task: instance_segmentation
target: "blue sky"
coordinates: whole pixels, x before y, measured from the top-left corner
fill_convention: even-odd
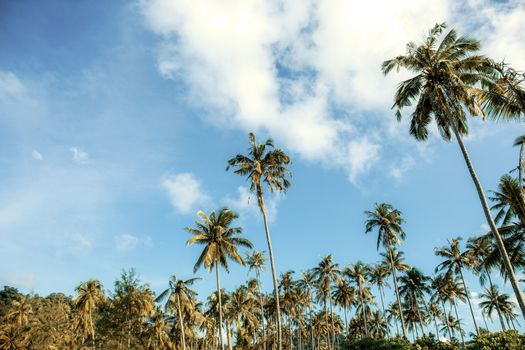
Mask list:
[[[426,144],[410,140],[406,123],[397,123],[390,108],[395,84],[407,75],[380,76],[380,61],[402,53],[407,41],[420,39],[434,23],[444,21],[482,41],[483,52],[525,70],[525,44],[519,38],[525,30],[525,6],[518,1],[492,3],[482,0],[460,2],[408,1],[397,3],[373,1],[357,6],[348,1],[334,1],[315,6],[313,1],[225,1],[220,6],[214,1],[47,1],[45,7],[40,1],[0,1],[0,236],[0,283],[43,294],[58,290],[71,294],[79,281],[98,277],[109,290],[122,269],[132,267],[157,291],[165,287],[170,274],[189,278],[200,249],[184,246],[188,236],[182,228],[193,223],[197,209],[208,211],[226,204],[241,213],[239,223],[258,249],[266,249],[262,223],[253,201],[247,201],[246,181],[224,170],[228,158],[247,149],[247,133],[253,129],[261,140],[269,136],[292,156],[293,186],[286,196],[269,198],[273,242],[279,271],[300,271],[314,266],[322,256],[331,253],[341,265],[359,260],[374,262],[379,258],[375,248],[375,237],[364,235],[364,212],[376,202],[387,201],[404,213],[408,238],[403,246],[407,261],[430,274],[439,261],[431,250],[456,235],[471,236],[485,231],[480,205],[456,143],[444,143],[434,134]],[[517,165],[518,150],[512,147],[514,138],[524,133],[523,125],[473,121],[467,144],[485,189],[494,189],[500,176]],[[247,278],[247,269],[235,266],[223,280],[224,288],[234,288]],[[214,277],[202,271],[197,274],[206,278],[196,288],[204,294],[214,289]],[[468,277],[474,291],[480,291],[475,279]],[[264,277],[265,287],[270,290],[270,275]]]

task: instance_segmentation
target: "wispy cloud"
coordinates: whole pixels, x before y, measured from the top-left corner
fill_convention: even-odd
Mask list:
[[[77,147],[71,147],[70,150],[74,160],[77,164],[85,164],[89,163],[90,158],[89,154],[85,151]]]
[[[140,247],[150,247],[152,244],[152,240],[150,236],[143,237],[129,234],[123,234],[121,235],[115,236],[114,241],[115,239],[115,247],[117,251],[123,253],[132,251]]]
[[[206,206],[210,204],[210,199],[201,187],[200,181],[191,173],[181,173],[167,176],[162,179],[162,185],[169,195],[170,201],[174,208],[176,209],[181,213],[188,214],[198,209],[202,206]]]
[[[43,154],[36,150],[33,150],[31,154],[34,159],[40,161],[42,161],[44,159]]]
[[[8,71],[0,71],[0,99],[3,97],[18,97],[22,96],[25,91],[24,85],[20,79],[13,73]]]
[[[257,199],[254,194],[250,191],[248,187],[242,186],[238,186],[236,196],[227,196],[222,201],[226,206],[240,213],[241,217],[249,215],[252,218],[260,218],[261,214],[258,206]],[[268,220],[272,222],[276,220],[278,213],[278,205],[282,198],[279,194],[274,194],[265,198],[265,205],[266,207]]]

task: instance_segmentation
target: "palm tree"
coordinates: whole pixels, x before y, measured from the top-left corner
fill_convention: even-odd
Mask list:
[[[496,212],[495,222],[503,226],[513,224],[513,220],[517,218],[519,220],[519,224],[525,225],[525,197],[523,193],[523,187],[520,186],[519,180],[507,174],[501,177],[499,182],[497,191],[491,191],[492,195],[489,199],[495,204],[490,208]]]
[[[235,168],[234,173],[243,176],[247,177],[250,182],[250,191],[256,193],[259,208],[263,217],[264,224],[271,266],[277,312],[277,340],[278,350],[282,350],[281,320],[278,293],[278,289],[277,276],[266,211],[264,201],[263,182],[270,192],[285,192],[291,184],[288,178],[291,172],[285,167],[290,163],[290,158],[281,149],[274,149],[274,144],[272,139],[268,139],[262,144],[258,144],[254,134],[250,132],[249,137],[250,146],[248,155],[238,154],[229,160],[226,170],[228,171],[231,167]]]
[[[490,319],[492,319],[492,315],[495,310],[500,320],[501,326],[503,331],[507,330],[506,329],[503,319],[504,310],[509,308],[512,309],[514,304],[510,300],[509,295],[504,293],[500,293],[499,289],[495,286],[490,286],[492,287],[487,288],[484,292],[480,294],[480,299],[482,300],[479,304],[484,314],[488,315]]]
[[[392,205],[385,203],[376,204],[374,206],[374,211],[365,211],[367,218],[365,225],[365,232],[369,233],[376,229],[377,229],[377,247],[378,251],[381,244],[389,254],[389,261],[393,278],[400,318],[402,326],[403,336],[406,337],[406,330],[401,303],[398,286],[396,271],[393,264],[393,259],[392,252],[395,245],[401,245],[402,241],[407,237],[401,226],[404,221],[401,212],[393,207]]]
[[[187,242],[188,245],[198,244],[205,246],[196,262],[194,268],[194,274],[202,265],[210,271],[215,267],[218,299],[219,319],[219,337],[221,349],[224,350],[224,344],[222,340],[222,301],[220,283],[219,265],[229,272],[228,258],[244,266],[244,261],[238,251],[238,247],[253,248],[252,244],[247,238],[238,237],[242,232],[242,228],[238,227],[230,227],[238,216],[236,213],[226,208],[221,208],[217,214],[214,210],[209,216],[200,210],[197,214],[202,221],[195,221],[195,227],[186,227],[185,230],[193,235]]]
[[[404,297],[406,301],[411,303],[413,307],[417,314],[420,325],[421,330],[423,335],[425,335],[424,328],[423,330],[424,321],[419,304],[421,300],[425,304],[424,294],[430,292],[430,288],[428,287],[429,277],[424,275],[423,273],[416,268],[410,268],[405,274],[400,277],[400,294]]]
[[[29,323],[29,318],[33,313],[33,309],[29,299],[25,297],[22,297],[18,300],[14,300],[11,302],[11,306],[8,311],[6,315],[6,319],[13,321],[17,328],[21,328]]]
[[[253,270],[255,271],[258,287],[258,293],[261,319],[262,333],[263,337],[267,336],[266,335],[265,326],[265,316],[264,309],[263,298],[261,290],[261,285],[260,274],[265,270],[266,266],[266,258],[263,251],[254,251],[253,253],[247,254],[246,259],[248,266],[248,273]],[[264,349],[266,349],[266,342],[264,342]]]
[[[354,288],[349,285],[348,282],[343,279],[340,279],[332,290],[332,297],[336,305],[337,305],[343,308],[345,323],[345,330],[349,329],[348,328],[348,320],[347,316],[348,310],[355,302],[356,293]]]
[[[343,270],[343,274],[357,285],[358,289],[358,299],[360,303],[361,313],[362,318],[363,316],[365,334],[368,336],[369,332],[367,314],[365,306],[365,296],[364,287],[367,281],[366,277],[368,274],[368,266],[360,261]]]
[[[76,289],[77,296],[74,302],[82,322],[86,336],[91,335],[94,350],[95,348],[95,330],[93,320],[93,314],[96,310],[99,304],[105,300],[105,297],[102,284],[98,280],[91,279],[86,282],[81,282]]]
[[[464,289],[475,328],[477,335],[479,332],[477,324],[470,299],[469,292],[463,274],[463,268],[471,266],[471,260],[468,251],[462,252],[460,251],[459,242],[462,237],[458,237],[449,242],[449,246],[447,246],[435,249],[435,254],[440,257],[444,258],[444,261],[436,267],[436,271],[446,271],[449,273],[459,274],[461,278]]]
[[[166,305],[166,309],[171,308],[176,299],[176,305],[181,333],[181,339],[182,349],[186,350],[186,345],[184,323],[182,313],[182,305],[188,304],[198,293],[188,287],[193,285],[197,281],[202,279],[200,278],[193,278],[186,280],[180,280],[174,275],[172,275],[169,282],[169,287],[160,294],[155,300],[155,302],[162,302],[167,296],[168,300]]]
[[[513,89],[505,89],[508,80],[504,73],[508,71],[504,69],[498,70],[489,58],[475,54],[480,48],[480,42],[463,36],[459,37],[454,29],[446,33],[439,44],[438,41],[446,25],[437,23],[424,41],[418,44],[411,42],[407,45],[406,54],[383,62],[381,69],[385,75],[395,69],[404,68],[417,74],[413,77],[400,83],[395,95],[394,107],[398,109],[396,113],[397,119],[401,120],[401,109],[416,104],[410,118],[410,134],[422,142],[428,138],[430,122],[434,119],[441,136],[448,141],[454,133],[475,186],[486,218],[502,257],[504,265],[509,275],[514,292],[525,318],[525,302],[501,236],[492,217],[485,194],[474,168],[462,137],[468,134],[467,112],[473,116],[484,116],[486,111],[490,117],[496,118],[501,116],[519,118],[525,109],[515,108],[514,100],[512,91],[521,90],[520,84],[512,85]],[[502,90],[505,96],[497,92]]]
[[[316,286],[316,281],[311,271],[307,271],[301,273],[302,278],[298,280],[297,284],[300,289],[304,291],[305,304],[307,305],[310,317],[313,317],[312,296],[312,292]],[[310,322],[310,328],[311,344],[312,348],[315,348],[314,333],[314,329],[313,324],[314,323]]]
[[[383,263],[381,263],[374,265],[370,266],[369,273],[369,281],[377,286],[379,291],[382,306],[383,314],[385,313],[384,296],[383,287],[389,287],[387,279],[390,273],[388,265]]]
[[[318,265],[312,269],[313,276],[317,279],[317,284],[320,290],[323,291],[323,302],[325,314],[326,314],[326,308],[327,300],[329,301],[330,313],[333,316],[332,302],[330,293],[331,289],[332,283],[337,283],[340,279],[341,272],[338,264],[332,261],[332,257],[333,256],[329,255],[322,258]],[[332,337],[332,342],[331,340],[332,347],[335,347],[335,334],[333,325],[332,323],[331,331]],[[330,318],[333,320],[333,317]]]

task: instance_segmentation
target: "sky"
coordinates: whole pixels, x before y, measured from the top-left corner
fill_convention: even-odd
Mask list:
[[[208,212],[226,205],[240,214],[238,223],[258,250],[267,250],[263,224],[245,180],[225,170],[227,159],[248,149],[248,133],[253,130],[261,142],[269,137],[291,156],[292,186],[286,195],[268,196],[270,226],[278,271],[302,271],[316,265],[323,255],[331,254],[341,266],[360,260],[370,263],[380,260],[373,235],[364,235],[364,212],[378,202],[387,202],[403,212],[407,237],[402,247],[408,262],[430,275],[440,260],[432,254],[434,247],[444,245],[450,237],[479,235],[487,230],[479,201],[456,143],[442,141],[434,129],[427,143],[418,142],[409,137],[406,119],[398,124],[391,109],[396,84],[410,76],[403,72],[382,76],[380,62],[404,53],[406,42],[421,40],[433,24],[442,22],[481,41],[483,53],[525,71],[525,3],[521,1],[454,0],[354,1],[273,0],[131,1],[30,1],[0,0],[0,284],[43,295],[57,290],[72,295],[78,282],[97,277],[109,291],[122,270],[132,268],[156,291],[164,290],[171,275],[190,279],[200,248],[185,245],[189,236],[183,228],[194,224],[197,210]],[[485,190],[496,189],[499,177],[517,166],[518,150],[512,146],[514,138],[525,133],[522,124],[472,120],[467,145]],[[246,267],[233,266],[229,274],[223,272],[222,287],[232,290],[248,278]],[[214,275],[201,269],[197,290],[206,296],[215,287]],[[474,275],[466,274],[475,299],[480,288]],[[267,272],[262,279],[265,289],[271,291],[271,276]],[[466,305],[460,310],[468,325]]]

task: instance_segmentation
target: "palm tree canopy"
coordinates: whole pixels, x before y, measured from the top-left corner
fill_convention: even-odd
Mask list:
[[[473,116],[484,117],[487,112],[489,116],[496,118],[501,116],[519,118],[525,109],[520,109],[519,102],[523,97],[522,81],[508,67],[496,65],[491,59],[477,53],[481,47],[479,41],[458,34],[453,28],[444,34],[446,23],[434,25],[425,40],[419,43],[409,42],[405,54],[383,62],[381,68],[385,75],[396,69],[403,68],[416,75],[398,84],[393,108],[397,108],[396,117],[401,120],[400,110],[405,107],[415,106],[410,118],[410,134],[419,140],[425,140],[428,136],[430,123],[434,120],[442,137],[449,141],[451,137],[451,128],[456,128],[459,134],[468,134],[466,112]]]
[[[267,139],[266,142],[261,144],[257,143],[254,133],[249,134],[250,147],[247,155],[238,154],[229,160],[226,170],[228,171],[231,167],[235,168],[234,173],[242,176],[246,176],[250,182],[250,191],[255,192],[262,190],[261,184],[265,183],[270,192],[277,191],[286,191],[292,183],[288,178],[291,174],[286,165],[290,164],[290,158],[282,150],[274,148],[274,144],[271,138]]]
[[[393,244],[400,245],[401,243],[407,236],[401,226],[404,222],[402,214],[399,210],[393,208],[393,206],[387,203],[381,203],[379,204],[375,203],[373,211],[365,211],[367,218],[365,225],[365,232],[369,233],[376,229],[378,234],[377,239],[377,249],[382,244],[385,248],[389,247]]]
[[[194,267],[194,273],[203,265],[210,270],[217,264],[224,267],[229,272],[228,257],[244,266],[244,260],[238,252],[238,247],[254,248],[252,244],[248,239],[237,236],[242,233],[242,227],[230,227],[234,220],[239,217],[236,213],[226,208],[222,208],[217,212],[213,211],[209,216],[200,210],[197,214],[203,221],[195,221],[195,227],[186,227],[185,230],[193,235],[187,242],[187,245],[199,244],[205,246]]]

